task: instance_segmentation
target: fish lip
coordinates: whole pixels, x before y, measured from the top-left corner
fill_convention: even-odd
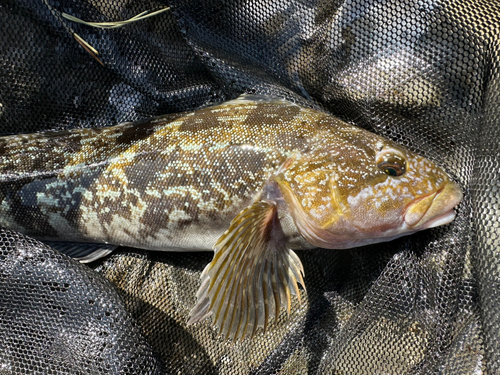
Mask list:
[[[429,197],[434,196],[434,200],[443,190],[444,186],[434,192],[423,195],[415,199],[406,206],[404,210],[404,221],[407,225],[409,227],[414,227],[418,226],[418,225],[429,209],[432,205],[432,203],[430,204],[420,218],[414,225],[410,225],[407,220],[407,215],[410,208],[411,207],[417,204],[423,200]]]
[[[454,207],[459,204],[463,197],[463,194],[457,183],[450,181],[435,192],[421,196],[410,203],[405,209],[405,222],[409,228],[419,230],[431,228],[442,225],[445,225],[451,222],[455,217]],[[414,225],[409,225],[406,220],[406,216],[409,208],[423,200],[434,195],[432,202],[423,213],[418,221]],[[432,212],[441,207],[440,213],[430,217],[428,217],[429,211],[432,215]],[[450,200],[446,201],[440,200],[443,194],[449,195]]]
[[[435,227],[448,224],[454,220],[456,215],[456,214],[453,208],[440,215],[436,216],[433,218],[428,220],[420,226],[418,228],[423,230],[424,229],[434,228]]]

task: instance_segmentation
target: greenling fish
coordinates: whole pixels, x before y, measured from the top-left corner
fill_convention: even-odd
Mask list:
[[[450,222],[454,219],[454,208],[463,197],[460,188],[434,163],[388,140],[319,111],[302,107],[283,100],[248,96],[222,104],[186,113],[165,116],[137,123],[126,123],[111,127],[0,137],[0,225],[43,240],[116,245],[163,251],[215,251],[213,260],[202,273],[197,305],[192,309],[189,324],[211,315],[224,336],[234,339],[254,334],[258,327],[266,327],[270,316],[277,316],[282,306],[290,309],[291,295],[300,297],[299,284],[304,285],[302,264],[293,250],[311,248],[344,249],[385,241]],[[107,252],[87,253],[83,260],[92,260]]]

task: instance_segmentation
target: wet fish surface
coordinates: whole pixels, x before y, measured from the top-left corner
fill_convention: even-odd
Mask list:
[[[460,188],[434,163],[390,141],[323,112],[302,107],[283,100],[252,96],[246,96],[226,103],[189,112],[164,116],[136,123],[126,123],[110,127],[0,137],[0,225],[42,240],[126,246],[152,250],[175,251],[215,251],[214,260],[203,270],[197,305],[191,310],[190,324],[212,315],[222,334],[233,339],[255,334],[258,327],[266,327],[270,316],[278,316],[281,305],[290,309],[291,294],[300,297],[299,284],[304,285],[302,264],[293,250],[312,248],[344,249],[385,241],[450,222],[455,218],[454,208],[463,197]],[[83,258],[92,260],[110,251],[92,251]]]

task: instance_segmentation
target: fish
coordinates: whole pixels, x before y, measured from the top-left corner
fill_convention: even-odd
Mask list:
[[[83,261],[90,261],[107,254],[118,246],[164,251],[214,251],[213,259],[202,272],[199,289],[187,323],[193,324],[210,317],[222,336],[234,340],[255,335],[258,329],[266,330],[272,316],[276,319],[283,308],[290,312],[292,296],[301,299],[301,288],[305,291],[304,270],[296,251],[310,248],[347,249],[390,240],[422,230],[451,223],[463,195],[459,186],[435,163],[393,142],[322,111],[301,106],[280,98],[246,95],[237,99],[192,111],[106,127],[44,132],[0,137],[0,225],[38,239],[54,242],[88,245],[92,250],[88,253],[72,245],[70,254]]]

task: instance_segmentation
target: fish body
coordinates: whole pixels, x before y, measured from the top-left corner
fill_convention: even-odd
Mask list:
[[[169,115],[138,124],[128,123],[107,128],[38,133],[0,138],[0,225],[17,230],[33,237],[49,240],[110,243],[153,250],[211,250],[215,241],[227,228],[231,220],[261,194],[265,183],[293,153],[310,149],[312,127],[300,126],[300,107],[285,108],[281,105],[244,101],[240,103],[216,106],[178,116]],[[260,111],[263,104],[268,111]]]
[[[342,249],[388,240],[420,230],[448,223],[454,218],[453,207],[461,201],[462,193],[441,168],[391,141],[342,121],[324,112],[301,107],[283,100],[253,97],[244,98],[190,112],[164,116],[138,123],[127,123],[108,128],[84,129],[0,137],[0,225],[40,239],[109,244],[167,251],[215,250],[214,259],[203,272],[197,303],[192,312],[190,322],[196,322],[211,314],[224,335],[235,338],[244,336],[267,324],[269,314],[278,313],[280,305],[290,305],[290,294],[300,295],[297,283],[303,284],[300,260],[292,250],[315,247]]]
[[[12,228],[34,237],[49,240],[110,243],[153,250],[211,250],[215,241],[227,228],[230,221],[256,198],[269,176],[280,167],[291,151],[299,148],[303,142],[295,140],[292,130],[282,131],[279,140],[273,137],[273,124],[255,129],[241,121],[245,116],[251,123],[258,120],[247,118],[258,113],[257,105],[244,105],[239,110],[230,105],[186,114],[182,117],[166,116],[139,124],[123,124],[113,127],[98,129],[81,129],[61,132],[32,134],[0,138],[0,225]]]

